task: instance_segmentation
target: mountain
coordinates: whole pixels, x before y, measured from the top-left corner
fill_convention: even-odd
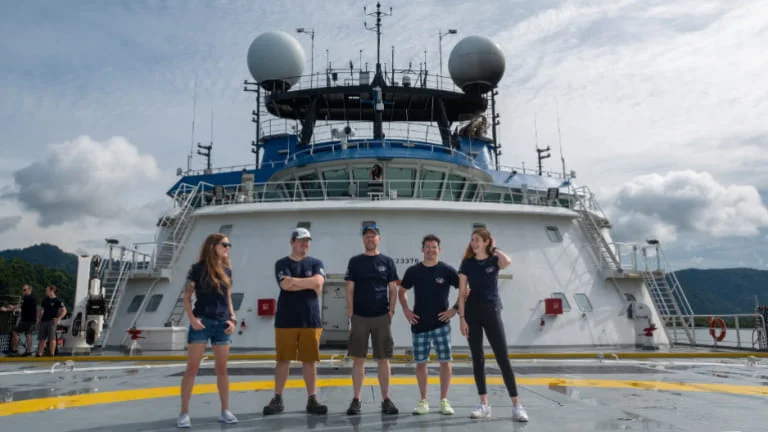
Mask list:
[[[695,314],[722,314],[753,313],[755,308],[755,294],[761,304],[768,304],[768,271],[748,268],[729,268],[727,269],[689,269],[679,270],[675,273]]]
[[[76,275],[77,267],[77,255],[65,252],[56,246],[46,243],[31,246],[23,249],[11,249],[0,251],[0,257],[7,259],[5,260],[20,259],[31,264],[37,264],[55,269],[62,270],[74,276]]]
[[[22,249],[16,249],[0,251],[0,304],[15,302],[19,295],[21,287],[25,284],[32,285],[34,293],[39,302],[45,295],[45,286],[50,285],[56,285],[59,291],[58,295],[68,308],[72,308],[76,285],[77,256],[63,251],[54,245],[46,244],[41,244]]]

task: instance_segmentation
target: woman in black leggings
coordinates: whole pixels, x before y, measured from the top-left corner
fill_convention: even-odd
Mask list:
[[[483,348],[483,331],[486,336],[501,370],[504,382],[513,403],[513,419],[519,421],[528,421],[527,413],[519,401],[515,379],[508,356],[507,342],[501,317],[501,307],[498,290],[498,275],[500,270],[506,268],[510,263],[510,258],[495,247],[491,234],[484,228],[479,228],[473,232],[459,269],[459,308],[461,333],[468,338],[472,359],[474,377],[481,403],[471,413],[471,418],[485,418],[491,416],[491,409],[488,403],[485,372],[485,356]]]

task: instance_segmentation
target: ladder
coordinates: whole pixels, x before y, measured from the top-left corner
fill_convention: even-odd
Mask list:
[[[117,314],[116,309],[120,303],[121,298],[126,286],[129,274],[132,269],[132,262],[125,259],[126,251],[124,247],[120,247],[120,252],[117,259],[111,258],[112,252],[110,250],[110,258],[103,267],[101,277],[103,294],[106,307],[104,321],[104,330],[96,344],[103,347],[107,340]]]
[[[182,248],[187,236],[194,209],[194,199],[202,197],[202,183],[196,187],[186,196],[179,212],[175,217],[170,220],[166,237],[159,249],[155,261],[155,269],[158,270],[171,268],[175,261],[178,255],[178,251]]]
[[[681,285],[674,272],[667,271],[670,267],[659,243],[655,242],[652,249],[656,251],[655,260],[655,265],[648,267],[649,257],[644,247],[643,253],[645,260],[645,270],[642,277],[663,323],[676,329],[676,323],[680,323],[691,345],[695,345],[693,311]]]
[[[176,225],[172,233],[170,242],[166,242],[158,255],[158,261],[161,263],[168,261],[168,267],[174,264],[178,256],[178,252],[186,240],[186,236],[189,231],[189,227],[193,208],[191,198],[188,198],[183,207],[176,220]],[[165,323],[166,328],[180,325],[182,319],[184,314],[184,308],[183,287],[180,292],[168,318]],[[190,197],[196,195],[202,184],[199,184],[190,195]],[[228,235],[228,232],[219,231]]]
[[[621,274],[624,271],[615,253],[606,240],[604,235],[600,231],[600,227],[605,226],[603,222],[600,220],[588,210],[577,210],[580,215],[577,221],[582,231],[587,237],[597,258],[599,267],[604,272],[617,272]]]

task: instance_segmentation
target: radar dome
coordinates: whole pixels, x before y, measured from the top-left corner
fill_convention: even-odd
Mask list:
[[[247,64],[252,77],[264,88],[268,90],[287,90],[297,82],[302,74],[305,63],[305,53],[299,42],[289,34],[279,31],[270,31],[260,35],[254,39],[249,48],[247,55]]]
[[[449,72],[454,83],[468,93],[485,93],[495,87],[501,79],[505,70],[505,58],[499,45],[487,37],[474,35],[463,38],[451,51],[448,63]]]

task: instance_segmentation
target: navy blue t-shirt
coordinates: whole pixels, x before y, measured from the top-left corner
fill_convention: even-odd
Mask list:
[[[354,282],[353,307],[353,314],[362,317],[376,317],[389,313],[388,283],[399,279],[394,261],[389,257],[383,254],[373,256],[362,254],[350,258],[344,280]]]
[[[322,322],[320,316],[319,301],[317,293],[313,290],[305,289],[298,291],[286,291],[280,288],[274,323],[274,328],[322,328]],[[312,257],[306,257],[300,261],[296,261],[287,256],[275,262],[275,276],[279,286],[281,278],[285,276],[296,278],[307,278],[320,274],[324,279],[326,275],[322,261]]]
[[[458,274],[453,267],[441,261],[433,266],[429,267],[420,262],[408,268],[405,273],[401,284],[404,289],[414,288],[414,305],[413,312],[419,316],[417,323],[411,326],[412,333],[420,333],[430,331],[445,326],[448,322],[439,321],[438,315],[449,308],[449,295],[451,286],[458,288]]]
[[[35,322],[37,318],[37,306],[35,296],[30,294],[23,297],[21,308],[21,317],[20,321],[25,322]]]
[[[46,296],[41,302],[41,308],[43,309],[43,313],[41,318],[41,322],[45,322],[50,321],[59,316],[61,309],[63,305],[62,301],[58,297],[51,298]]]
[[[497,256],[491,256],[482,260],[471,258],[462,260],[458,273],[466,275],[470,290],[470,294],[466,301],[473,301],[471,300],[490,302],[496,305],[500,305],[498,289],[498,275],[500,270]]]
[[[221,286],[222,294],[219,294],[213,281],[207,274],[204,263],[198,262],[191,266],[187,275],[187,279],[195,283],[195,292],[196,300],[193,309],[193,315],[198,318],[205,318],[217,320],[228,320],[230,317],[228,292],[226,286]],[[230,268],[223,268],[226,274],[232,281],[232,273]]]

